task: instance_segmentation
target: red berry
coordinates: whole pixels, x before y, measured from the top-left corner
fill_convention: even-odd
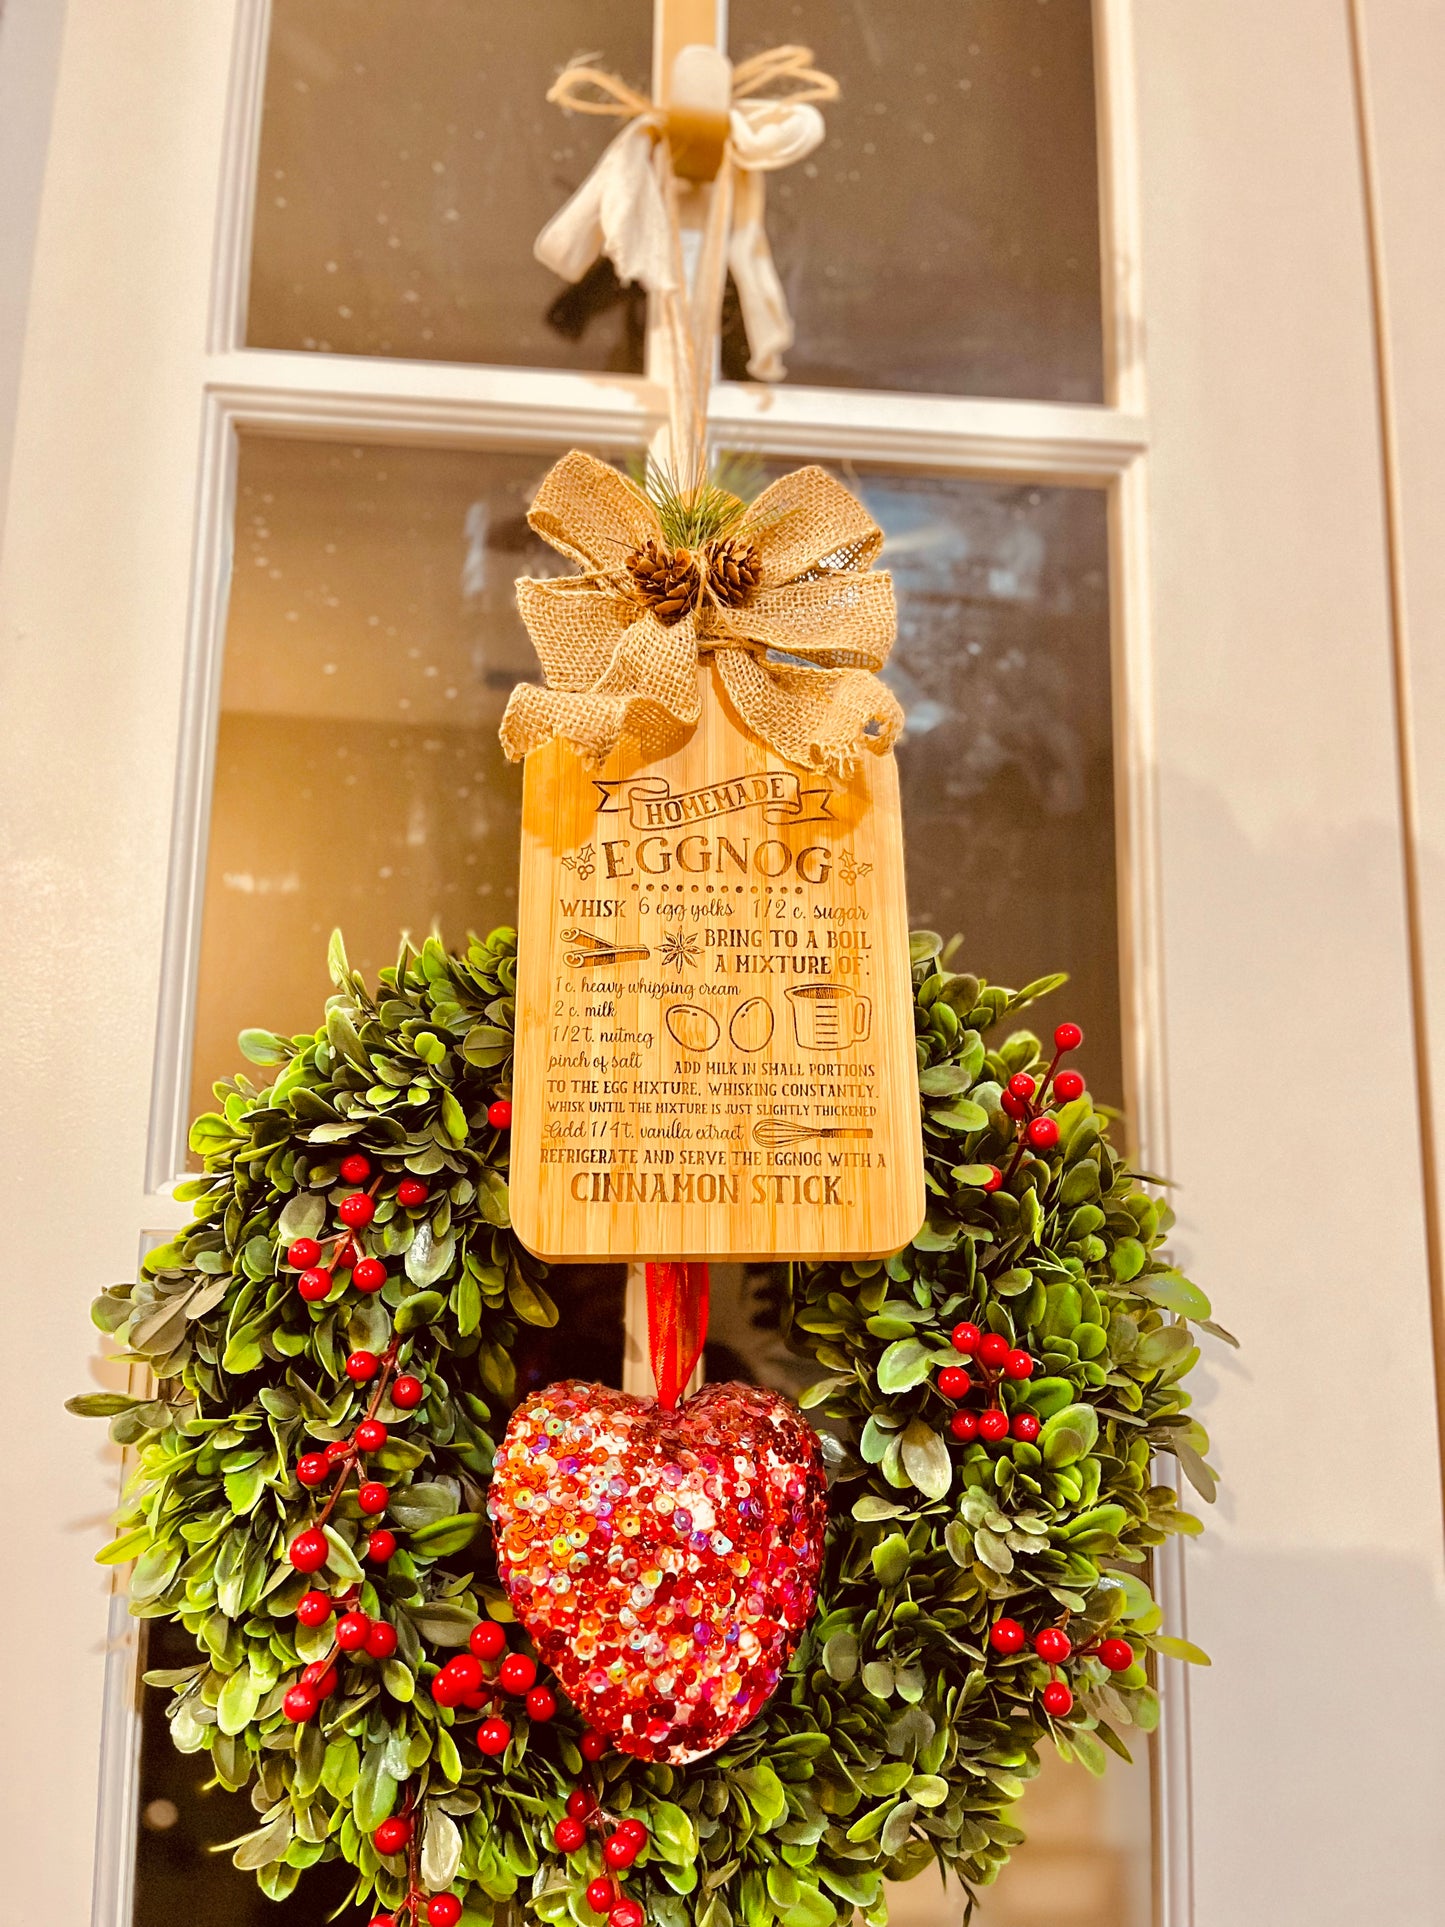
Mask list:
[[[584,1821],[590,1818],[597,1809],[597,1797],[589,1787],[576,1786],[567,1795],[566,1810],[569,1816]]]
[[[1063,1070],[1056,1075],[1053,1086],[1055,1094],[1063,1101],[1073,1101],[1083,1094],[1085,1087],[1085,1081],[1081,1074],[1073,1070]]]
[[[505,1721],[494,1716],[482,1721],[476,1731],[475,1744],[483,1754],[498,1755],[505,1751],[511,1737],[511,1730]]]
[[[462,1696],[457,1690],[454,1682],[443,1668],[432,1680],[430,1689],[433,1699],[437,1706],[447,1708],[455,1707]]]
[[[359,1451],[370,1453],[380,1450],[386,1443],[388,1435],[386,1426],[380,1421],[370,1419],[364,1421],[358,1426],[355,1436],[355,1442]]]
[[[499,1683],[507,1693],[522,1694],[528,1691],[535,1683],[537,1672],[535,1661],[525,1654],[514,1653],[508,1655],[502,1662],[498,1675]]]
[[[408,1177],[401,1180],[396,1193],[398,1203],[407,1208],[413,1208],[425,1202],[428,1195],[428,1187],[418,1179]]]
[[[362,1511],[367,1514],[377,1514],[384,1511],[389,1501],[389,1492],[386,1486],[378,1482],[366,1482],[361,1485],[358,1492],[358,1502]]]
[[[377,1621],[372,1623],[366,1637],[365,1650],[369,1657],[382,1662],[393,1656],[397,1650],[398,1638],[394,1625],[385,1621]]]
[[[328,1543],[322,1531],[313,1527],[304,1530],[295,1537],[290,1545],[288,1555],[290,1562],[297,1571],[307,1574],[316,1571],[326,1562],[329,1550]]]
[[[996,1369],[1003,1365],[1011,1349],[1008,1340],[998,1333],[990,1332],[983,1336],[977,1349],[977,1355],[981,1363],[992,1369]]]
[[[457,1896],[449,1892],[442,1892],[431,1896],[428,1900],[426,1918],[429,1927],[455,1927],[462,1915],[462,1903]]]
[[[1036,1087],[1035,1079],[1026,1073],[1019,1072],[1012,1075],[1008,1080],[1007,1089],[1013,1096],[1026,1100],[1033,1097]]]
[[[341,1618],[336,1629],[336,1643],[343,1651],[352,1652],[360,1651],[365,1645],[371,1629],[371,1621],[367,1615],[358,1611],[350,1611]]]
[[[374,1847],[379,1854],[387,1856],[400,1852],[410,1841],[412,1830],[411,1822],[403,1816],[394,1816],[382,1821],[375,1830],[372,1837]]]
[[[340,1439],[329,1442],[326,1448],[326,1455],[328,1462],[334,1465],[347,1459],[350,1455],[350,1444],[348,1440]]]
[[[309,1686],[298,1684],[287,1691],[283,1703],[283,1708],[286,1718],[295,1723],[306,1722],[316,1713],[319,1702],[316,1693]]]
[[[1041,1427],[1039,1418],[1031,1412],[1024,1411],[1016,1414],[1012,1421],[1011,1429],[1013,1437],[1022,1441],[1032,1443],[1037,1440]]]
[[[593,1762],[601,1760],[608,1753],[608,1743],[606,1737],[598,1731],[589,1729],[582,1734],[579,1741],[579,1749],[584,1759]]]
[[[595,1912],[600,1914],[608,1912],[616,1903],[618,1896],[618,1889],[616,1883],[606,1878],[597,1878],[590,1882],[586,1890],[587,1905]]]
[[[608,1927],[644,1927],[645,1915],[643,1907],[634,1900],[624,1899],[617,1902],[611,1909],[608,1915]]]
[[[608,1838],[604,1845],[603,1856],[605,1866],[614,1871],[620,1871],[631,1867],[640,1852],[640,1845],[619,1830]]]
[[[365,1383],[375,1376],[381,1364],[375,1353],[363,1349],[354,1351],[347,1356],[345,1363],[345,1370],[348,1377],[355,1383]]]
[[[952,1436],[961,1441],[972,1441],[978,1437],[978,1415],[972,1411],[960,1410],[952,1415],[949,1422]]]
[[[998,1190],[1003,1180],[1002,1173],[996,1166],[990,1165],[986,1167],[988,1175],[981,1181],[981,1188],[987,1193],[992,1193]]]
[[[288,1259],[292,1266],[304,1270],[316,1265],[321,1255],[321,1248],[318,1242],[311,1238],[303,1237],[292,1242],[288,1251]]]
[[[1110,1672],[1121,1672],[1128,1669],[1134,1662],[1134,1652],[1130,1643],[1121,1638],[1111,1638],[1102,1642],[1098,1650],[1098,1656]]]
[[[327,1477],[332,1464],[325,1451],[303,1455],[299,1460],[296,1467],[296,1476],[300,1483],[309,1487],[318,1485]]]
[[[1044,1628],[1034,1635],[1033,1647],[1040,1658],[1051,1664],[1057,1664],[1066,1660],[1072,1652],[1072,1643],[1067,1633],[1061,1628]]]
[[[385,1528],[379,1528],[370,1534],[367,1547],[367,1556],[372,1562],[384,1565],[390,1560],[396,1550],[397,1542],[394,1533]]]
[[[648,1841],[650,1836],[647,1827],[638,1819],[631,1817],[622,1820],[618,1825],[617,1832],[619,1836],[629,1840],[640,1850]]]
[[[1001,1108],[1010,1117],[1016,1120],[1022,1119],[1028,1115],[1028,1106],[1026,1100],[1016,1095],[1010,1090],[1005,1090],[1000,1099]]]
[[[1060,1052],[1070,1052],[1079,1048],[1083,1041],[1083,1032],[1077,1024],[1072,1022],[1063,1022],[1054,1031],[1054,1041],[1056,1049]]]
[[[1014,1655],[1023,1649],[1026,1641],[1025,1629],[1016,1619],[1003,1617],[996,1621],[990,1630],[989,1641],[994,1650],[1002,1655]]]
[[[961,1367],[944,1367],[939,1373],[936,1381],[939,1392],[947,1399],[959,1399],[967,1394],[971,1385],[969,1374]]]
[[[525,1700],[526,1709],[531,1719],[540,1722],[549,1721],[556,1715],[557,1703],[555,1696],[546,1686],[538,1685],[528,1691]]]
[[[371,1175],[371,1162],[363,1153],[354,1152],[345,1156],[340,1163],[340,1176],[348,1183],[361,1184]]]
[[[319,1591],[309,1591],[297,1602],[296,1615],[302,1625],[312,1628],[322,1625],[330,1618],[334,1605],[328,1595]]]
[[[1046,1712],[1055,1717],[1064,1717],[1072,1710],[1074,1702],[1073,1693],[1067,1685],[1061,1682],[1053,1682],[1046,1687],[1042,1695],[1042,1703]]]
[[[480,1662],[471,1653],[462,1653],[453,1656],[443,1669],[458,1693],[463,1695],[476,1692],[483,1685],[483,1674]]]
[[[1009,1430],[1009,1419],[1007,1414],[998,1408],[992,1408],[980,1414],[978,1421],[979,1437],[990,1442],[997,1442],[1007,1437]]]
[[[325,1660],[312,1663],[305,1668],[301,1677],[301,1683],[314,1691],[319,1700],[324,1700],[336,1690],[338,1679],[337,1670]]]
[[[389,1914],[381,1914],[372,1917],[367,1927],[396,1927],[395,1917]]]
[[[297,1281],[297,1289],[301,1297],[308,1303],[319,1302],[329,1294],[333,1281],[331,1272],[323,1268],[313,1267],[301,1273]]]
[[[495,1621],[483,1620],[473,1628],[469,1638],[469,1645],[472,1652],[479,1660],[490,1660],[495,1658],[505,1649],[506,1637],[503,1627]]]
[[[352,1272],[352,1282],[359,1291],[369,1294],[378,1291],[384,1286],[387,1276],[386,1267],[380,1260],[368,1257],[358,1261]]]
[[[498,1099],[490,1104],[487,1115],[489,1124],[496,1130],[504,1130],[509,1129],[512,1121],[512,1105],[507,1099]]]
[[[1009,1350],[1003,1361],[1003,1370],[1008,1377],[1015,1380],[1025,1380],[1032,1376],[1035,1367],[1033,1359],[1029,1353],[1022,1349]]]
[[[563,1818],[556,1823],[553,1832],[554,1842],[559,1851],[568,1854],[575,1852],[585,1844],[587,1829],[581,1820],[569,1816]]]
[[[970,1322],[962,1322],[954,1326],[950,1335],[953,1348],[963,1355],[971,1355],[976,1352],[981,1341],[982,1334],[978,1326]]]
[[[342,1200],[338,1208],[338,1214],[345,1225],[352,1230],[365,1229],[372,1221],[375,1214],[375,1201],[365,1193],[353,1193]]]
[[[1059,1138],[1059,1128],[1056,1119],[1051,1116],[1045,1115],[1033,1119],[1027,1126],[1026,1135],[1031,1146],[1040,1149],[1047,1149],[1056,1145]]]
[[[409,1410],[420,1405],[425,1395],[422,1381],[414,1376],[405,1374],[395,1380],[391,1388],[391,1401],[398,1409]]]

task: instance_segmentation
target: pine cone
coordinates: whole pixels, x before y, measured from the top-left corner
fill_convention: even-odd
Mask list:
[[[743,606],[758,586],[761,578],[761,563],[756,548],[745,540],[732,539],[715,542],[708,549],[708,586],[718,602],[730,608]]]
[[[695,607],[701,592],[701,578],[695,559],[687,553],[668,551],[654,540],[650,539],[627,558],[627,565],[638,599],[666,626],[673,624]]]

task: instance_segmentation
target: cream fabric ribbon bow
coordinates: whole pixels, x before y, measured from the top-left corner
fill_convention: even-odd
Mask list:
[[[727,539],[748,549],[757,580],[739,607],[709,590],[706,553],[693,557],[699,586],[693,603],[678,619],[664,621],[641,592],[627,562],[652,544],[667,547],[657,513],[644,493],[609,465],[576,450],[561,458],[543,481],[528,518],[537,533],[583,567],[580,576],[517,581],[518,602],[548,685],[518,685],[510,697],[499,734],[512,761],[558,736],[568,740],[594,768],[611,755],[625,735],[638,741],[649,758],[673,748],[700,719],[699,655],[710,650],[724,689],[745,728],[791,764],[846,774],[865,750],[881,754],[891,746],[904,720],[898,702],[877,676],[894,640],[896,622],[891,577],[871,567],[883,535],[859,500],[819,467],[804,468],[775,481],[751,506]]]
[[[779,381],[786,375],[782,357],[794,340],[793,324],[765,230],[765,175],[812,154],[825,137],[825,121],[814,102],[838,98],[837,83],[813,67],[810,49],[785,45],[740,64],[734,71],[727,160],[733,175],[733,198],[726,261],[736,286],[749,345],[748,372],[758,380]],[[540,261],[569,282],[579,281],[601,254],[607,254],[623,283],[637,282],[652,293],[677,292],[676,260],[663,188],[652,163],[653,150],[665,127],[666,113],[614,75],[587,65],[566,68],[546,98],[574,111],[627,118],[627,123],[601,156],[588,177],[537,238],[533,250]],[[751,91],[782,84],[791,90],[781,98]]]

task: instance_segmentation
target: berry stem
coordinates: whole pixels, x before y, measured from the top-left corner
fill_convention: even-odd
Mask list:
[[[381,1370],[376,1388],[361,1424],[374,1419],[386,1392],[387,1386],[396,1364],[399,1341],[395,1334],[381,1358]],[[358,1454],[352,1441],[343,1462],[340,1476],[314,1524],[317,1529],[323,1528],[343,1492],[350,1477],[358,1462]]]

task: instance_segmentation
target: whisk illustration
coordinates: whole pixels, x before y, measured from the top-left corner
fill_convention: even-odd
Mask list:
[[[786,1148],[811,1139],[851,1138],[868,1139],[874,1135],[871,1127],[818,1126],[781,1118],[765,1118],[754,1123],[752,1136],[755,1144],[767,1148]]]

